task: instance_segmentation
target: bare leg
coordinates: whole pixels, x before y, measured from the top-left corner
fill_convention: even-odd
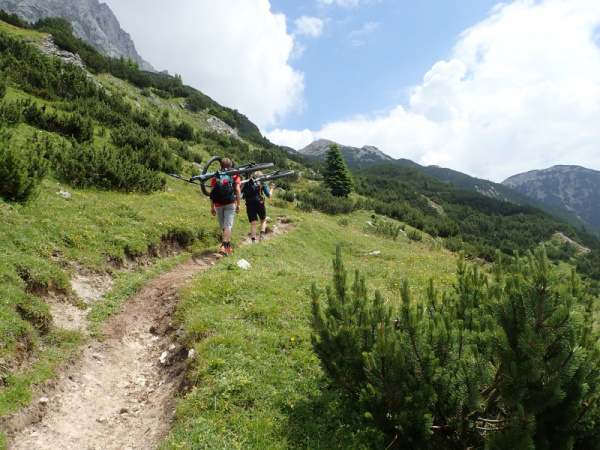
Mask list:
[[[231,236],[231,228],[227,228],[223,229],[223,242],[230,242]]]

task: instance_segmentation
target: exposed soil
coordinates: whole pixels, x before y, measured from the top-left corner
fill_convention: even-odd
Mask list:
[[[50,382],[40,389],[34,402],[16,414],[5,419],[2,424],[9,437],[10,450],[39,449],[120,449],[154,449],[165,437],[171,427],[174,410],[174,398],[182,386],[187,350],[175,339],[179,330],[172,329],[171,318],[176,308],[180,290],[194,277],[214,265],[222,256],[217,253],[210,253],[192,258],[146,284],[138,293],[125,301],[119,313],[107,321],[102,327],[103,341],[90,340],[81,350],[81,357]],[[90,305],[113,285],[109,275],[88,275],[73,276],[72,285],[79,298]],[[55,326],[86,331],[85,311],[56,299],[49,299]],[[288,231],[292,225],[278,222],[268,237]]]

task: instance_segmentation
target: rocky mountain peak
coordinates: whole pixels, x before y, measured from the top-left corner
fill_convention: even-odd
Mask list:
[[[520,192],[532,198],[551,204],[565,207],[574,212],[595,226],[600,226],[600,175],[600,171],[585,168],[580,166],[570,165],[558,165],[542,170],[534,170],[512,176],[503,181],[502,184]]]
[[[58,17],[66,19],[72,24],[74,35],[97,48],[103,54],[112,57],[129,57],[138,62],[143,70],[154,71],[154,68],[137,53],[135,46],[129,34],[121,29],[119,22],[109,6],[96,0],[0,0],[0,8],[11,14],[16,14],[24,20],[31,22],[35,22],[40,19],[48,17]]]
[[[394,159],[380,151],[377,147],[366,145],[360,148],[339,144],[338,145],[348,168],[360,166],[368,166],[379,163],[395,161]],[[312,159],[324,160],[326,156],[330,146],[334,141],[323,139],[318,139],[297,152]]]

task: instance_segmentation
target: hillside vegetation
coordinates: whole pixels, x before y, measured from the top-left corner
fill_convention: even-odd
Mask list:
[[[198,186],[166,176],[171,172],[192,176],[215,154],[238,162],[274,162],[277,169],[295,169],[298,176],[277,183],[285,188],[266,203],[272,228],[275,216],[294,225],[294,231],[256,245],[241,246],[249,228],[243,214],[237,216],[233,232],[234,255],[199,276],[184,291],[171,326],[189,353],[173,429],[161,447],[174,449],[219,446],[226,448],[468,448],[547,448],[559,438],[562,447],[594,448],[599,442],[600,368],[594,290],[599,277],[598,240],[537,210],[496,201],[452,187],[415,170],[392,165],[353,170],[355,193],[335,198],[322,184],[319,167],[268,142],[242,113],[220,106],[176,77],[147,74],[129,60],[108,61],[74,37],[63,20],[45,20],[31,26],[6,17],[12,24],[0,22],[0,139],[1,198],[0,207],[0,418],[13,413],[32,400],[34,391],[78,355],[81,343],[100,337],[99,326],[148,280],[190,256],[216,250],[221,233]],[[31,43],[50,30],[65,47],[82,55],[88,72],[41,54]],[[55,327],[50,299],[88,310],[89,334]],[[81,274],[111,278],[111,287],[92,305],[77,297],[71,280]],[[584,255],[573,245],[556,238],[557,231],[592,250]],[[252,267],[244,271],[235,263],[245,258]],[[570,268],[577,265],[583,281]],[[2,434],[0,448],[9,444]]]

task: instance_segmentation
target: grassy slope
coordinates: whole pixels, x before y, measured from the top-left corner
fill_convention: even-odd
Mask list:
[[[336,242],[343,242],[348,268],[360,268],[372,288],[380,288],[392,299],[397,298],[396,287],[406,275],[420,292],[427,278],[432,275],[440,285],[449,283],[453,264],[451,255],[399,237],[398,242],[365,236],[367,213],[349,215],[347,226],[341,226],[336,218],[316,213],[304,214],[290,204],[284,209],[275,208],[272,201],[268,208],[269,216],[288,215],[298,226],[293,232],[254,246],[238,247],[235,256],[198,278],[186,294],[178,316],[188,331],[187,344],[197,352],[190,366],[190,379],[199,383],[180,407],[181,426],[175,431],[169,445],[190,444],[199,439],[222,439],[236,432],[237,440],[271,448],[310,437],[327,443],[332,431],[348,440],[353,439],[347,427],[337,428],[339,423],[334,417],[345,397],[336,392],[319,393],[325,382],[310,347],[309,301],[305,291],[314,280],[320,286],[327,284]],[[110,267],[106,256],[118,261],[157,245],[167,236],[201,236],[188,250],[197,253],[216,249],[219,232],[216,221],[210,214],[208,199],[201,194],[197,186],[169,179],[167,191],[146,196],[74,189],[47,178],[38,198],[26,205],[0,204],[0,262],[2,287],[13,294],[2,298],[0,336],[13,336],[3,341],[2,361],[11,362],[21,342],[32,336],[30,324],[15,316],[15,304],[23,300],[23,293],[50,287],[69,294],[69,277],[75,270],[110,271],[119,282],[90,313],[96,323],[116,311],[121,301],[140,287],[147,278],[170,267],[168,261],[150,273],[120,271]],[[2,372],[10,373],[0,388],[0,416],[29,401],[32,387],[52,376],[59,366],[77,354],[76,347],[84,338],[77,333],[58,330],[38,337],[36,350],[27,350],[37,363],[18,370],[2,365]],[[234,226],[233,244],[239,244],[249,229],[243,212]],[[254,268],[246,272],[234,265],[238,258],[248,259]],[[230,428],[230,414],[236,413],[236,427]],[[70,199],[58,194],[62,190],[71,193]],[[316,412],[323,418],[314,421]]]
[[[356,448],[361,442],[375,444],[379,438],[374,431],[356,437],[351,426],[361,419],[355,415],[353,399],[335,389],[330,389],[311,346],[310,301],[306,291],[314,281],[321,288],[330,283],[335,244],[342,242],[345,265],[351,274],[358,268],[371,290],[380,289],[392,304],[399,299],[398,287],[405,276],[410,279],[416,301],[424,298],[427,279],[433,277],[436,287],[446,289],[451,283],[455,256],[426,243],[413,243],[402,236],[396,241],[367,236],[365,230],[366,213],[356,213],[349,217],[349,225],[341,226],[336,218],[316,213],[309,214],[281,211],[294,217],[297,228],[289,234],[238,250],[234,256],[195,280],[185,293],[177,316],[187,330],[186,344],[196,352],[189,360],[189,379],[192,387],[181,400],[177,416],[178,424],[164,448],[200,448],[216,446],[226,448],[284,448],[302,446],[317,448]],[[234,263],[239,257],[248,260],[253,267],[249,271],[239,269]]]

